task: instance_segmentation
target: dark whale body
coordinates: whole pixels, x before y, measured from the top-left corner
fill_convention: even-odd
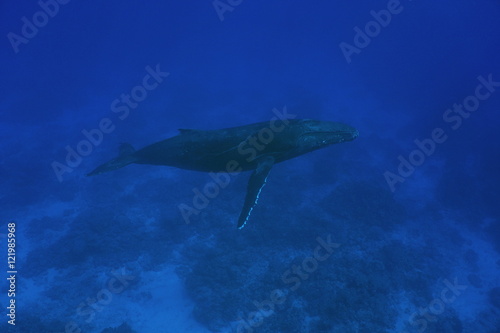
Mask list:
[[[132,163],[139,164],[164,165],[185,169],[208,172],[230,172],[254,170],[249,180],[245,202],[238,221],[238,228],[242,228],[245,224],[258,199],[260,192],[265,183],[270,170],[274,164],[281,162],[330,145],[353,140],[358,136],[358,130],[341,123],[312,120],[290,119],[283,119],[218,130],[199,130],[181,129],[179,135],[150,145],[138,150],[127,144],[122,144],[119,156],[100,166],[87,175],[91,176],[118,169]]]

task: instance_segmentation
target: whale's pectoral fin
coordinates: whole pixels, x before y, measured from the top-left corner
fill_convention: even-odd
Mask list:
[[[251,212],[257,203],[261,191],[266,182],[267,177],[275,161],[274,157],[268,156],[260,160],[257,167],[250,177],[248,184],[244,205],[238,220],[238,229],[242,229],[245,225],[249,218]]]

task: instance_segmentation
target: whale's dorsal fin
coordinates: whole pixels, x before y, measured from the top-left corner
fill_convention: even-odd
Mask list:
[[[127,143],[121,143],[119,149],[119,155],[115,158],[101,165],[89,173],[88,172],[87,176],[91,176],[118,169],[130,164],[136,162],[137,158],[134,154],[136,151],[133,146]]]
[[[242,229],[245,225],[249,218],[251,212],[257,203],[260,193],[266,182],[267,177],[275,161],[274,157],[270,156],[264,156],[259,162],[256,168],[250,177],[247,188],[247,191],[244,204],[238,220],[238,229]]]
[[[185,134],[196,132],[199,132],[199,130],[193,129],[185,129],[182,128],[178,129],[178,130],[182,136],[182,134]]]
[[[119,156],[131,155],[132,154],[136,151],[134,147],[131,144],[127,143],[121,143],[119,147]]]

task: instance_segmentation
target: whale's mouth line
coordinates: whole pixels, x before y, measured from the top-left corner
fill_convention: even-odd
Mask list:
[[[300,136],[311,135],[321,134],[340,135],[349,135],[355,138],[359,136],[359,131],[357,130],[353,130],[355,131],[313,131],[301,134]]]

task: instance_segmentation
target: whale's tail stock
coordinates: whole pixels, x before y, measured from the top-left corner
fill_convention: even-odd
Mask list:
[[[126,143],[121,143],[119,150],[119,155],[115,158],[99,166],[91,172],[86,175],[91,176],[97,175],[102,173],[119,169],[135,162],[137,159],[134,154],[136,150],[130,144]]]

